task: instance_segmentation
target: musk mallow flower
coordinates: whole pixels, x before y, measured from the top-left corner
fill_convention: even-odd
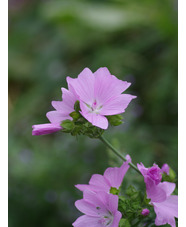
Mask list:
[[[74,110],[74,105],[77,99],[77,98],[71,90],[70,86],[69,89],[69,90],[62,88],[62,101],[52,101],[52,106],[56,109],[53,111],[51,111],[46,114],[47,118],[49,119],[50,123],[34,125],[32,126],[33,128],[32,135],[40,135],[49,134],[58,131],[62,129],[61,125],[60,125],[62,121],[67,120],[67,119],[72,120],[72,118],[70,115]]]
[[[90,178],[89,184],[79,184],[74,186],[79,189],[81,191],[90,190],[95,192],[100,191],[104,191],[108,193],[114,188],[118,190],[122,183],[124,177],[126,173],[129,168],[130,167],[128,163],[131,162],[131,159],[129,155],[126,155],[126,159],[128,160],[122,163],[121,167],[110,167],[106,169],[103,175],[97,174],[92,175],[91,180]]]
[[[83,227],[87,226],[92,227],[118,227],[122,215],[121,214],[118,210],[118,196],[110,194],[107,193],[102,191],[98,192],[87,191],[85,190],[83,194],[83,199],[76,201],[75,204],[76,208],[85,214],[81,216],[72,224],[75,227]]]
[[[106,67],[103,67],[98,69],[94,74],[90,69],[86,68],[79,74],[78,78],[72,79],[74,78],[67,77],[67,82],[72,88],[72,90],[77,97],[80,102],[81,113],[84,118],[95,126],[104,129],[108,129],[108,121],[106,116],[115,115],[123,113],[132,99],[137,97],[132,95],[126,94],[122,94],[130,85],[130,83],[118,79],[113,75],[111,75],[109,71]]]
[[[145,168],[145,166],[141,163],[137,165],[138,168],[144,177],[144,180],[146,184],[149,181],[153,181],[156,185],[160,183],[162,179],[162,170],[157,166],[159,165],[154,164],[153,166],[149,168]]]
[[[62,129],[61,125],[62,121],[67,120],[72,120],[71,113],[74,112],[74,106],[77,100],[80,102],[80,114],[88,121],[93,125],[102,129],[108,129],[108,120],[106,116],[116,115],[125,112],[125,110],[132,99],[137,97],[132,95],[126,94],[121,94],[131,85],[128,82],[117,79],[115,76],[111,75],[107,68],[103,67],[98,69],[95,73],[92,73],[90,69],[86,68],[79,74],[78,78],[73,79],[67,76],[68,90],[62,87],[62,101],[52,101],[52,106],[56,109],[53,111],[49,111],[46,115],[50,122],[45,124],[33,125],[32,135],[40,135],[52,133],[58,131]]]
[[[155,223],[157,226],[166,224],[170,224],[172,227],[176,227],[175,221],[175,217],[178,217],[178,196],[174,195],[171,195],[173,192],[175,188],[175,183],[165,182],[160,182],[161,180],[160,173],[161,169],[156,165],[155,164],[152,172],[152,167],[150,168],[145,168],[143,164],[137,164],[137,166],[144,177],[144,182],[145,180],[146,186],[147,198],[151,200],[149,204],[153,205],[156,216]]]

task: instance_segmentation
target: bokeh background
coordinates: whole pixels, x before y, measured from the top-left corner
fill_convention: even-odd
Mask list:
[[[110,153],[100,141],[80,136],[76,138],[60,132],[50,135],[36,137],[31,135],[32,125],[49,122],[45,115],[51,109],[51,100],[61,100],[61,87],[66,87],[66,76],[76,77],[85,67],[89,67],[93,72],[105,65],[112,74],[123,80],[129,81],[133,84],[126,92],[139,96],[130,105],[124,114],[124,124],[117,127],[110,127],[104,136],[124,154],[130,153],[134,163],[143,162],[146,166],[150,166],[155,162],[160,165],[166,162],[177,172],[177,2],[172,0],[135,0],[131,1],[123,0],[78,0],[50,0],[9,0],[9,227],[49,227],[72,226],[72,222],[80,215],[74,205],[74,201],[81,198],[81,193],[73,186],[78,183],[87,183],[93,173],[103,173],[108,166],[118,166],[122,163]],[[142,179],[130,169],[124,180],[124,187],[132,183],[138,187],[139,183],[143,184]]]

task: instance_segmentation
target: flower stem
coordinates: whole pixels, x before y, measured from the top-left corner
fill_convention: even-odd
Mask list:
[[[110,149],[120,158],[124,161],[127,161],[125,157],[117,150],[107,141],[109,140],[107,140],[102,136],[100,136],[99,139]],[[137,167],[131,162],[129,162],[129,165],[140,174],[141,174],[141,173]]]

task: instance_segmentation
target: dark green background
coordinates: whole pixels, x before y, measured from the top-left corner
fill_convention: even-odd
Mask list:
[[[52,110],[51,101],[61,99],[61,87],[66,87],[66,76],[76,77],[85,67],[89,67],[93,72],[105,65],[112,74],[123,80],[129,81],[133,84],[126,92],[139,96],[130,105],[124,114],[124,124],[114,128],[110,127],[105,134],[109,141],[125,154],[129,153],[134,163],[143,162],[146,166],[150,166],[155,162],[161,166],[165,161],[177,172],[177,2],[170,0],[136,0],[74,1],[54,0],[50,1],[28,0],[10,0],[9,5],[9,227],[52,227],[69,226],[81,214],[75,208],[74,201],[82,197],[81,193],[73,186],[78,183],[87,183],[91,175],[95,173],[103,173],[108,166],[118,166],[122,163],[108,152],[100,141],[83,137],[76,138],[61,132],[49,135],[35,137],[31,135],[32,125],[49,122],[45,116],[46,112]],[[140,183],[144,188],[143,179],[130,169],[124,181],[124,188],[131,183],[137,187]]]

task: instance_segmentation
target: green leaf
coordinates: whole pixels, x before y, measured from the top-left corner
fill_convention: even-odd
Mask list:
[[[117,126],[123,123],[122,119],[123,119],[122,115],[118,114],[118,115],[107,116],[107,118],[109,122],[112,126]]]
[[[151,200],[147,198],[147,194],[145,192],[144,200],[143,200],[146,205],[150,205],[149,204]]]
[[[122,218],[119,223],[119,227],[130,227],[131,226],[128,220],[123,218]]]

